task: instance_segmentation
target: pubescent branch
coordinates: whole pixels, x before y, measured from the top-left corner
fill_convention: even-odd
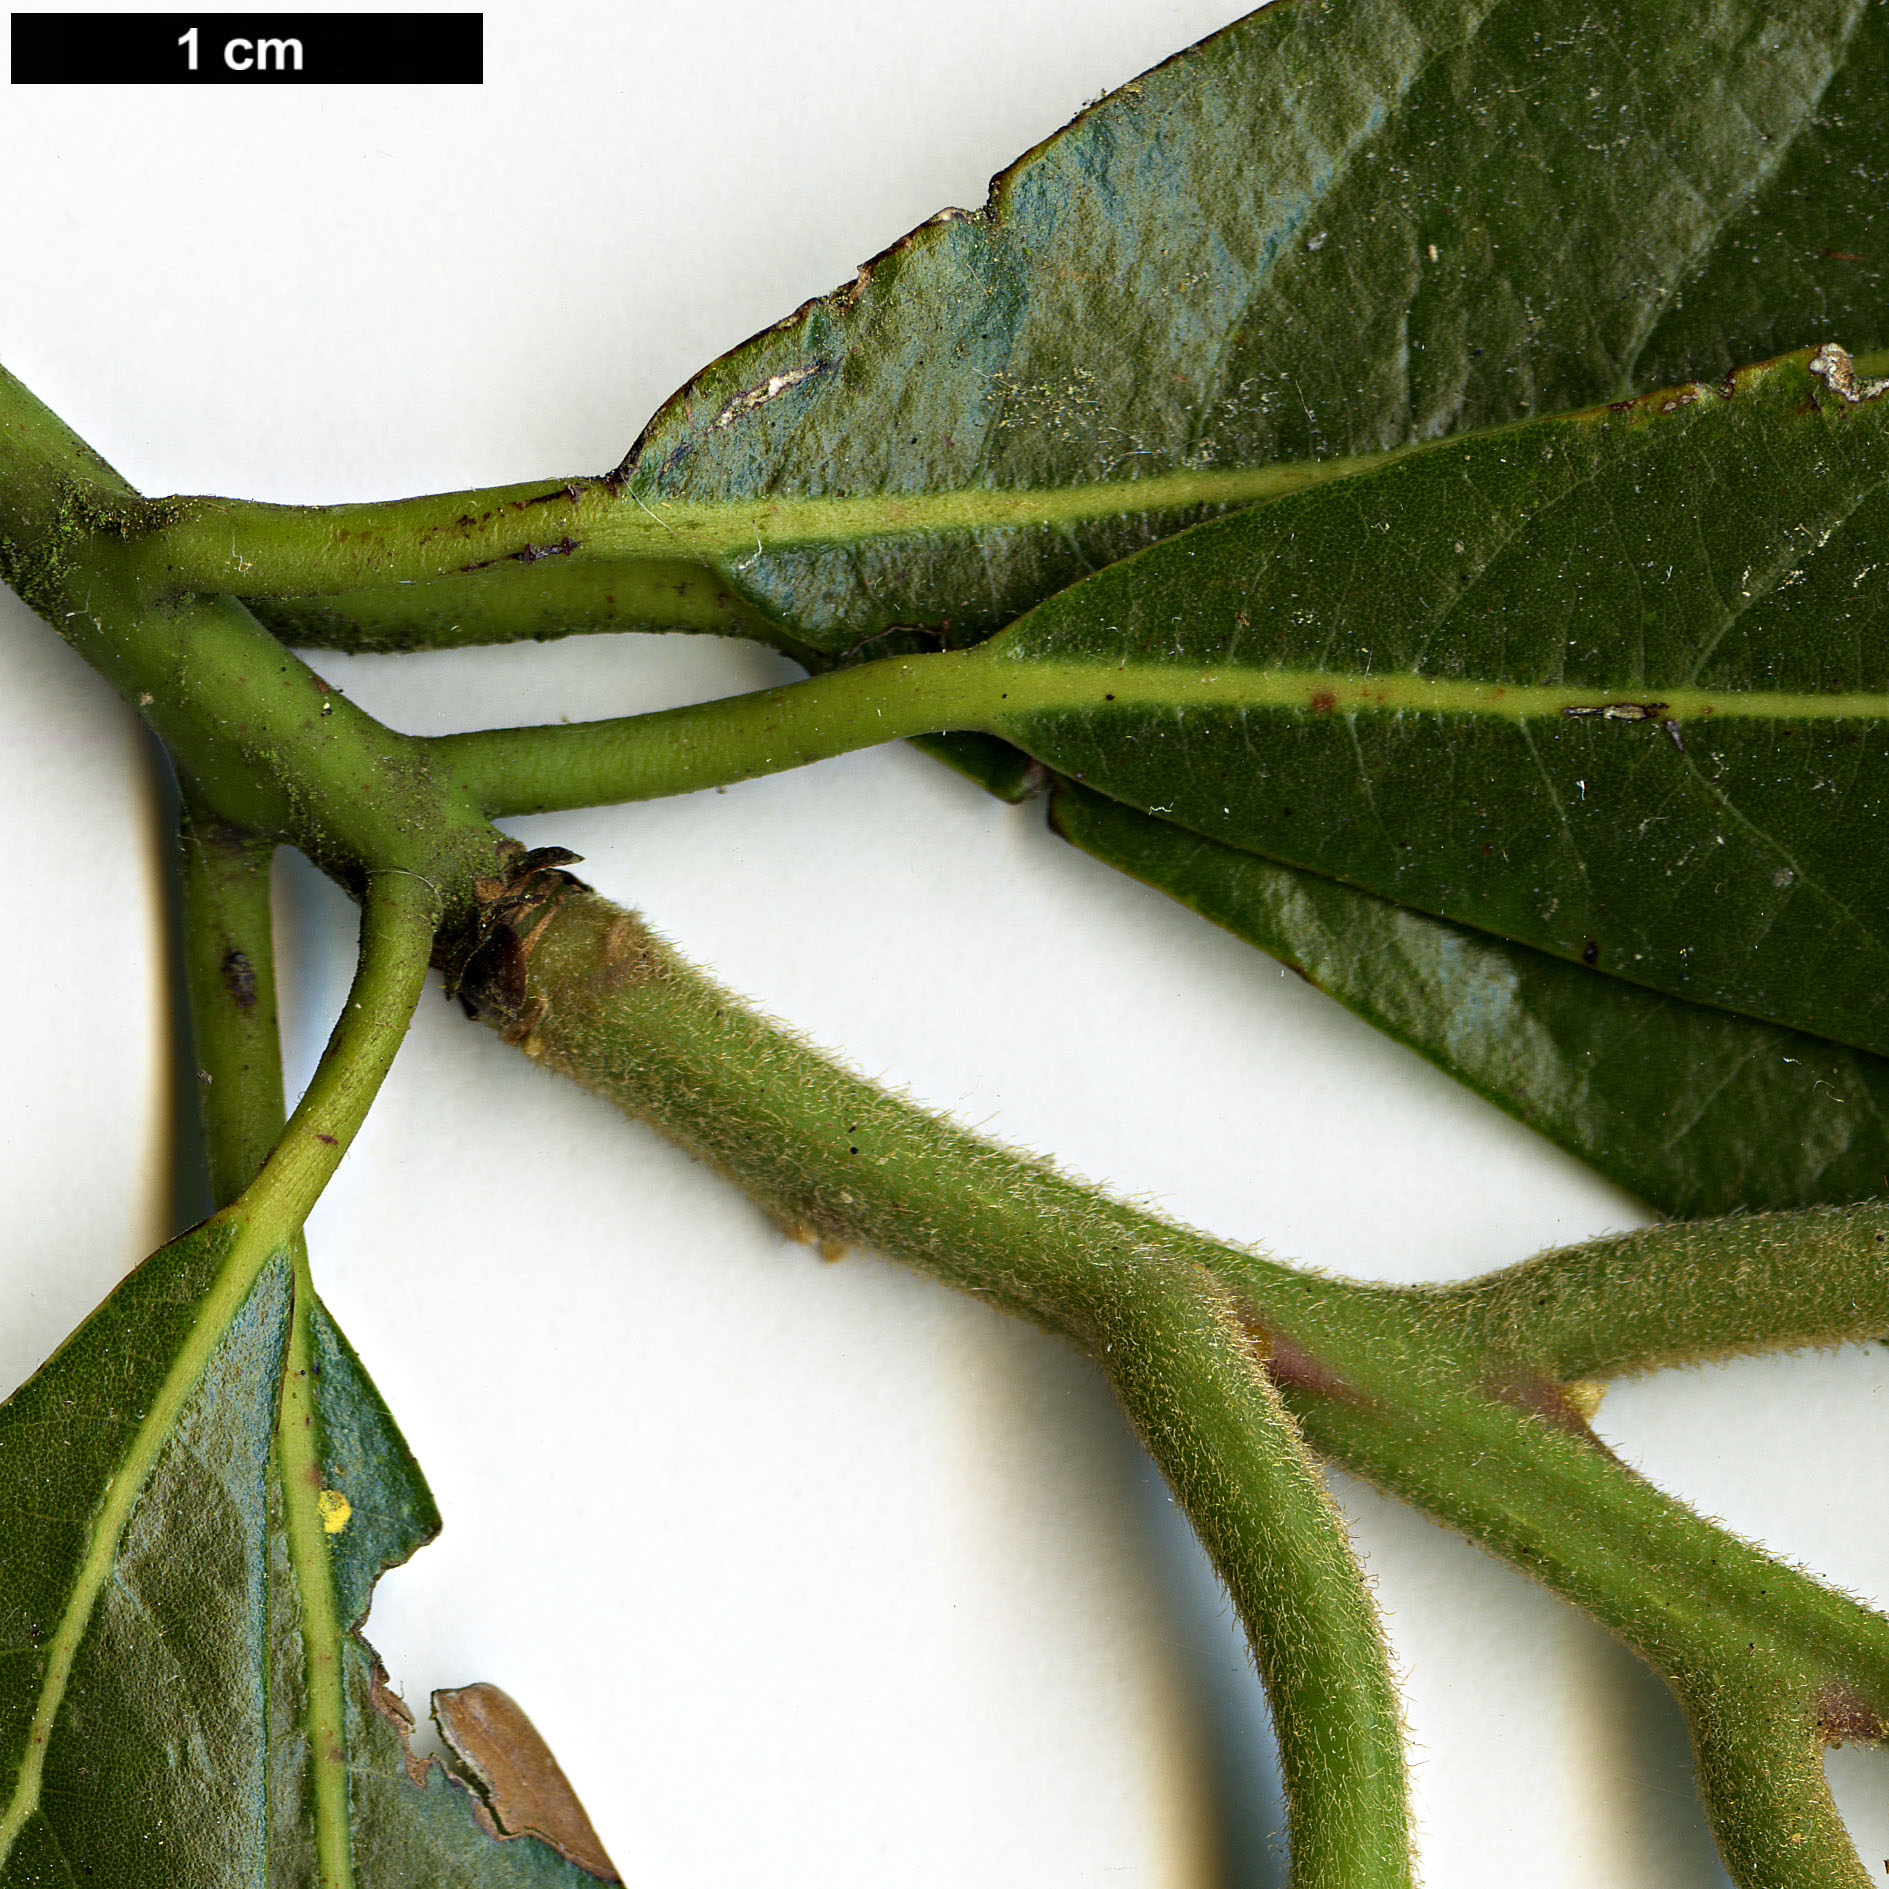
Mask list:
[[[1551,1379],[1605,1378],[1755,1351],[1833,1344],[1889,1334],[1889,1205],[1878,1202],[1666,1224],[1549,1252],[1511,1268],[1424,1294],[1434,1311],[1467,1334]]]
[[[872,1245],[1068,1338],[1100,1365],[1205,1542],[1239,1609],[1270,1698],[1288,1795],[1296,1882],[1305,1885],[1407,1882],[1409,1849],[1399,1717],[1384,1648],[1341,1526],[1263,1367],[1265,1341],[1206,1263],[1212,1243],[1121,1205],[871,1087],[760,1018],[681,963],[632,916],[587,893],[568,891],[535,938],[523,1008],[493,1011],[532,1057],[605,1092],[730,1174],[786,1226],[818,1238]],[[1278,1299],[1349,1304],[1359,1291],[1257,1260]]]
[[[1709,1824],[1729,1871],[1743,1889],[1794,1889],[1810,1883],[1821,1889],[1863,1889],[1877,1881],[1858,1856],[1833,1800],[1823,1764],[1822,1747],[1834,1734],[1829,1725],[1806,1725],[1769,1691],[1761,1674],[1742,1684],[1714,1675],[1690,1697],[1682,1695],[1693,1737],[1695,1772]]]
[[[726,1172],[785,1224],[836,1242],[870,1245],[1071,1337],[1110,1377],[1178,1487],[1193,1455],[1142,1416],[1124,1377],[1141,1341],[1116,1346],[1113,1328],[1169,1278],[1210,1278],[1229,1319],[1251,1337],[1246,1368],[1265,1370],[1313,1446],[1530,1572],[1601,1620],[1666,1678],[1695,1717],[1713,1685],[1762,1681],[1778,1752],[1810,1751],[1829,1738],[1880,1737],[1889,1719],[1889,1622],[1701,1518],[1622,1465],[1591,1434],[1565,1389],[1529,1349],[1506,1349],[1497,1326],[1465,1319],[1444,1295],[1340,1283],[1216,1242],[1120,1205],[877,1090],[744,1006],[682,962],[633,915],[587,894],[570,894],[536,938],[521,1004],[486,989],[487,1016],[536,1061],[584,1083]],[[1739,1883],[1851,1889],[1854,1858],[1837,1870],[1826,1844],[1791,1845],[1768,1800],[1713,1810],[1719,1827],[1773,1835],[1786,1862],[1733,1867]],[[1230,1517],[1250,1531],[1259,1516],[1229,1488],[1188,1505],[1207,1540]],[[1219,1562],[1236,1595],[1247,1576],[1232,1555]],[[1275,1704],[1284,1750],[1293,1723]]]

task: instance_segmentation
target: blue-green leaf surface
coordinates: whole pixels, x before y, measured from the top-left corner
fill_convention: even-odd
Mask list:
[[[305,1682],[311,1659],[339,1661],[346,1686],[347,1868],[360,1889],[589,1889],[597,1880],[533,1837],[497,1838],[482,1822],[472,1795],[433,1764],[410,1773],[400,1729],[375,1702],[373,1655],[354,1633],[379,1575],[432,1537],[438,1517],[408,1450],[340,1332],[311,1305],[316,1450],[331,1517],[325,1569],[343,1631],[331,1638],[313,1634],[284,1529],[285,1490],[273,1446],[294,1310],[290,1253],[244,1262],[223,1223],[213,1222],[166,1247],[135,1271],[0,1412],[0,1884],[7,1889],[335,1889],[340,1873],[320,1874]]]
[[[1881,343],[1879,281],[1889,216],[1875,179],[1889,131],[1889,92],[1872,80],[1889,55],[1889,14],[1863,0],[1812,0],[1784,9],[1747,0],[1339,0],[1286,2],[1252,15],[1106,98],[997,178],[984,209],[944,213],[827,295],[704,370],[653,419],[623,469],[636,502],[710,532],[718,508],[755,514],[755,537],[716,557],[722,571],[809,648],[839,651],[896,622],[944,626],[960,642],[988,632],[1059,587],[1222,504],[1277,489],[1276,467],[1367,453],[1585,403],[1839,334],[1857,349]],[[1011,495],[1131,481],[1148,487],[1095,515],[902,533],[883,506],[869,532],[845,542],[767,545],[767,506],[958,493]]]

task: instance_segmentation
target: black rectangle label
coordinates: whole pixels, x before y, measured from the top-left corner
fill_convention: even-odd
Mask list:
[[[14,13],[11,19],[12,84],[481,84],[483,79],[483,14],[96,13],[56,14]]]

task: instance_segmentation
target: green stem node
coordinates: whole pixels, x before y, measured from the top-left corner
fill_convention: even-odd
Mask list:
[[[472,881],[495,870],[499,841],[475,807],[455,798],[430,772],[424,744],[397,734],[355,708],[227,597],[188,598],[154,609],[135,574],[136,534],[168,511],[143,499],[12,378],[0,371],[0,575],[148,719],[214,816],[243,830],[295,844],[358,893],[369,868],[401,866],[439,885],[456,920],[470,917]]]

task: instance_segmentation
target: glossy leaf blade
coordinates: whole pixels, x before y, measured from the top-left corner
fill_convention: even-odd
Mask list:
[[[1889,1193],[1889,1061],[1816,1038],[1667,997],[1381,899],[1345,884],[1200,837],[1067,783],[1054,794],[1052,821],[1058,833],[1092,856],[1145,881],[1289,965],[1343,1004],[1539,1132],[1668,1213],[1688,1217],[1847,1202]]]
[[[104,1882],[123,1889],[319,1889],[304,1705],[310,1656],[340,1661],[349,1693],[350,1833],[355,1882],[381,1889],[433,1889],[444,1881],[506,1889],[578,1889],[598,1881],[534,1838],[499,1838],[483,1824],[473,1796],[434,1765],[409,1767],[397,1725],[377,1707],[372,1654],[351,1631],[312,1646],[285,1539],[283,1488],[271,1448],[294,1307],[289,1252],[247,1259],[225,1223],[211,1222],[159,1252],[135,1271],[0,1412],[0,1646],[0,1791],[6,1824],[0,1886]],[[322,1479],[335,1517],[326,1564],[342,1623],[360,1620],[378,1575],[432,1536],[438,1521],[416,1466],[345,1340],[318,1307],[314,1314]]]
[[[1716,379],[1743,363],[1773,357],[1821,336],[1852,336],[1859,348],[1875,349],[1888,342],[1883,313],[1889,306],[1889,125],[1885,125],[1885,100],[1889,100],[1889,40],[1880,6],[1861,12],[1814,110],[1786,143],[1773,142],[1770,126],[1754,127],[1755,139],[1776,160],[1776,169],[1726,221],[1717,237],[1669,288],[1664,310],[1628,370],[1637,389],[1697,378]],[[1754,56],[1765,53],[1761,29]]]
[[[224,1330],[205,1341],[198,1315],[230,1259],[224,1228],[190,1234],[145,1262],[0,1412],[0,1498],[8,1510],[0,1577],[7,1660],[0,1670],[0,1782],[10,1843],[0,1867],[0,1884],[95,1880],[131,1888],[243,1881],[263,1849],[266,1669],[259,1603],[265,1593],[267,1465],[286,1319],[288,1258],[279,1254],[242,1293]],[[114,1528],[110,1497],[126,1477],[180,1367],[192,1379],[126,1517]]]
[[[657,414],[622,470],[637,500],[653,509],[1026,490],[1159,478],[1175,486],[1152,514],[1088,517],[726,554],[722,570],[808,646],[837,652],[894,623],[926,622],[971,641],[1073,580],[1228,501],[1185,484],[1246,467],[1265,475],[1248,500],[1289,482],[1266,469],[1369,452],[1618,395],[1666,321],[1682,283],[1708,278],[1721,249],[1744,243],[1753,204],[1786,249],[1818,221],[1799,195],[1767,191],[1801,139],[1817,134],[1819,162],[1878,152],[1889,135],[1884,92],[1852,86],[1835,130],[1819,116],[1832,85],[1889,44],[1889,17],[1861,0],[1826,0],[1786,9],[1717,0],[1506,5],[1351,0],[1342,5],[1281,4],[1249,17],[1106,98],[997,178],[984,211],[944,213],[860,271],[858,279],[714,363]],[[1772,309],[1786,345],[1823,340],[1822,303]],[[1852,327],[1857,348],[1884,338]]]
[[[1847,362],[1794,356],[1715,389],[1698,388],[1436,447],[1370,474],[1200,527],[1053,599],[986,648],[1018,674],[996,729],[1060,772],[1209,837],[1341,878],[1385,897],[1665,991],[1878,1051],[1889,1048],[1889,947],[1877,918],[1889,889],[1877,836],[1889,804],[1889,649],[1880,572],[1889,556],[1889,401],[1843,393]]]

